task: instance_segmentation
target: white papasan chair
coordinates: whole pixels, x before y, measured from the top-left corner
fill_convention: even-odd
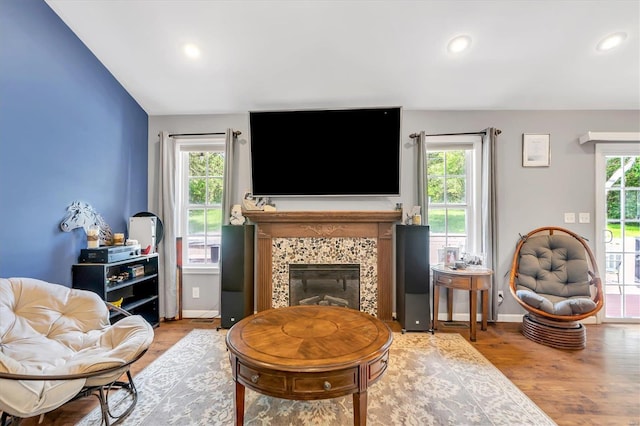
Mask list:
[[[117,424],[132,412],[138,395],[128,368],[146,352],[153,340],[154,334],[152,326],[141,316],[130,314],[103,301],[97,294],[31,278],[0,278],[0,409],[2,413],[0,425],[19,424],[21,419],[42,415],[80,397],[95,395],[100,401],[103,424]],[[125,389],[126,401],[125,408],[119,408],[115,414],[109,404],[109,390]],[[112,324],[109,317],[119,320]]]

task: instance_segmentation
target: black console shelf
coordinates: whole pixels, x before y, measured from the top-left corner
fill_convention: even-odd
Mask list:
[[[112,282],[107,283],[107,291],[113,291],[136,284],[143,281],[147,281],[151,278],[159,276],[157,274],[153,274],[148,276],[137,277],[133,279],[129,279],[121,282],[110,283]]]
[[[158,253],[142,256],[110,263],[81,263],[72,265],[72,287],[92,291],[99,295],[102,299],[111,302],[122,300],[122,308],[132,314],[138,314],[144,317],[152,326],[157,327],[159,323],[158,272]],[[129,271],[133,265],[143,267],[145,272],[141,275],[118,282],[110,282],[109,278]],[[115,321],[121,316],[114,312],[111,317]]]

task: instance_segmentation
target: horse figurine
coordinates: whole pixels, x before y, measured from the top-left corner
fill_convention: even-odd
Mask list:
[[[96,212],[90,204],[79,201],[73,201],[67,208],[67,213],[60,225],[61,230],[65,232],[69,232],[74,229],[82,227],[86,234],[90,227],[95,226],[99,228],[99,235],[100,245],[111,245],[113,236],[111,228],[105,221],[100,214]]]

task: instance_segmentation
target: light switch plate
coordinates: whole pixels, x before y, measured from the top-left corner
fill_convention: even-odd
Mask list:
[[[590,213],[588,212],[580,212],[579,215],[579,223],[590,223]]]
[[[567,223],[575,223],[576,220],[575,213],[571,212],[569,213],[564,213],[564,222]]]

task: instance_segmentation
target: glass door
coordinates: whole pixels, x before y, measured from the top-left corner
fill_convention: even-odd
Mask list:
[[[596,241],[600,274],[605,292],[605,305],[599,316],[600,320],[610,322],[640,322],[640,143],[601,143],[596,146],[596,222],[598,229]]]

